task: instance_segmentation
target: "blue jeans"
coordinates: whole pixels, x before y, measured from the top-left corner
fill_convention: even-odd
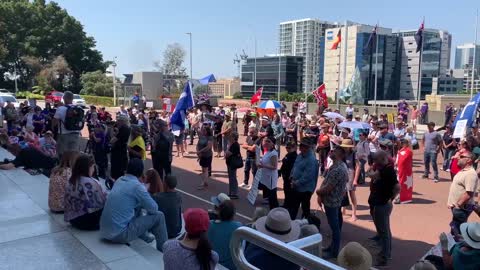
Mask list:
[[[257,166],[255,162],[255,158],[249,157],[247,157],[245,161],[244,172],[244,184],[248,185],[249,180],[250,176],[250,171],[251,169],[254,178],[257,171]]]
[[[444,159],[443,164],[443,170],[446,170],[450,168],[451,160],[452,157],[455,151],[455,149],[447,149],[449,148],[445,149]]]
[[[425,152],[424,155],[424,164],[425,168],[424,175],[427,176],[430,174],[430,164],[431,162],[434,174],[434,178],[437,179],[438,179],[439,172],[438,174],[437,157],[437,153],[435,152]]]
[[[224,136],[223,137],[223,142],[222,140],[223,144],[223,148],[224,154],[227,150],[228,152],[228,144],[229,142],[228,137]]]
[[[330,228],[332,232],[332,240],[330,245],[327,249],[331,254],[333,257],[337,257],[339,252],[340,245],[341,239],[341,231],[343,224],[343,219],[341,211],[341,207],[330,207],[324,206],[325,212]]]
[[[127,228],[120,234],[111,239],[112,242],[127,243],[145,235],[145,233],[150,232],[155,236],[156,242],[156,246],[157,250],[162,251],[163,244],[168,240],[167,230],[165,220],[165,215],[159,211],[154,214],[149,214],[145,216],[138,215],[134,219],[130,221]]]
[[[389,202],[384,205],[379,205],[371,206],[370,212],[380,240],[381,250],[380,254],[383,258],[387,259],[391,257],[391,247],[392,237],[390,227],[390,217],[392,210],[392,204],[393,203]]]
[[[467,222],[469,217],[472,212],[472,211],[467,210],[459,208],[453,208],[451,209],[452,215],[452,220],[450,223],[451,230],[451,234],[454,236],[460,235],[461,233],[460,229],[460,225]]]

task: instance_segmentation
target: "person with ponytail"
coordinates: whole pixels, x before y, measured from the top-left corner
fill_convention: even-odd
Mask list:
[[[175,270],[179,269],[188,270],[214,270],[218,262],[219,258],[218,254],[213,250],[207,236],[207,232],[210,224],[208,214],[205,210],[198,208],[193,208],[185,210],[184,214],[185,226],[186,234],[183,240],[168,240],[163,246],[163,250],[164,270]]]

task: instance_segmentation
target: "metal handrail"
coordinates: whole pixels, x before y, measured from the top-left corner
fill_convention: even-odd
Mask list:
[[[316,250],[320,255],[321,251],[321,244],[322,238],[320,234],[313,235],[307,238],[301,239],[287,244],[255,230],[247,227],[239,227],[233,234],[230,244],[232,259],[237,268],[241,270],[260,270],[248,262],[246,258],[242,247],[242,243],[244,240],[268,251],[282,258],[307,269],[338,270],[345,270],[344,268],[324,260],[319,257],[305,251],[303,249]]]

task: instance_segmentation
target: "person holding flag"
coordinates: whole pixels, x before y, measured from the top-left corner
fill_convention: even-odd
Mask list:
[[[324,109],[328,108],[328,99],[326,94],[325,85],[326,84],[322,84],[315,90],[312,93],[314,96],[317,102],[317,104],[320,108],[320,111],[322,114]]]
[[[185,129],[185,121],[186,113],[187,109],[194,107],[195,104],[192,91],[192,86],[190,80],[185,86],[183,93],[180,96],[175,107],[175,109],[170,119],[170,124],[172,128],[172,131],[174,135],[178,136],[181,130]]]
[[[255,104],[261,100],[262,95],[263,91],[263,87],[260,87],[254,95],[252,96],[251,101],[251,105]]]
[[[401,148],[398,152],[397,156],[396,163],[398,170],[398,178],[400,186],[400,192],[394,202],[395,204],[404,203],[408,203],[412,202],[413,192],[413,174],[412,170],[413,166],[413,153],[410,147],[410,141],[407,139],[401,139]]]

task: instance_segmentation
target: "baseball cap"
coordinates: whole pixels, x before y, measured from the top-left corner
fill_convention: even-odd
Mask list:
[[[185,229],[188,234],[193,235],[198,235],[201,233],[207,232],[210,224],[209,217],[207,211],[204,210],[199,208],[189,208],[191,209],[187,209],[184,213]]]
[[[211,197],[211,201],[214,205],[218,207],[220,204],[227,200],[230,200],[230,197],[224,193],[220,193],[216,196]]]
[[[262,116],[262,118],[261,119],[265,121],[269,121],[271,120],[267,117],[269,116]]]

